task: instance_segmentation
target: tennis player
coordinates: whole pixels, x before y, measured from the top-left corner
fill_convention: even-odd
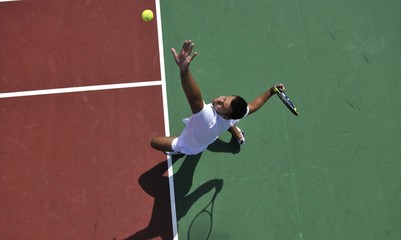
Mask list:
[[[197,52],[192,53],[195,44],[190,40],[185,40],[179,55],[173,47],[171,51],[178,66],[180,71],[181,84],[191,109],[192,113],[191,117],[182,120],[187,125],[178,137],[156,137],[152,139],[151,145],[154,149],[162,151],[169,154],[178,154],[195,155],[205,150],[212,143],[225,131],[229,131],[239,144],[245,144],[244,132],[236,126],[241,119],[253,113],[262,107],[274,93],[274,86],[248,104],[242,97],[233,95],[229,96],[221,96],[214,99],[211,103],[207,104],[204,101],[199,87],[192,76],[189,66],[193,59],[197,56]],[[284,84],[277,84],[276,87],[284,91]]]

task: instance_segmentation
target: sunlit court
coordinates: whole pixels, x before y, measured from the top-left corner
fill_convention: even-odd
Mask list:
[[[235,1],[83,0],[8,0],[0,2],[0,239],[52,239],[145,240],[149,239],[222,240],[258,239],[262,240],[332,240],[401,239],[401,134],[398,92],[401,88],[401,3],[397,1],[356,0],[324,1]],[[193,154],[176,154],[181,151],[195,152],[183,136],[194,119],[208,107],[223,122],[234,117],[233,96],[241,96],[248,105],[235,125],[239,130],[223,132],[208,146]],[[166,141],[175,149],[164,152],[155,149],[166,147],[155,139]],[[184,81],[196,83],[199,89],[189,88]],[[170,144],[169,136],[181,135],[179,139]]]

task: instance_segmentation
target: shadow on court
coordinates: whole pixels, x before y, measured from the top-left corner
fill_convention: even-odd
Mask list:
[[[158,164],[141,175],[138,182],[145,192],[154,198],[154,204],[150,221],[147,227],[137,232],[133,235],[124,240],[142,240],[151,239],[156,237],[160,237],[164,240],[169,240],[173,239],[170,202],[169,179],[166,175],[168,168],[167,160]],[[186,157],[178,170],[174,175],[176,208],[177,222],[186,215],[196,201],[197,201],[204,195],[215,189],[216,193],[220,191],[223,185],[223,179],[213,179],[206,182],[190,193],[194,174],[197,165],[201,159],[202,153],[194,156],[174,155],[172,159],[173,164],[182,157]],[[219,139],[209,146],[208,150],[215,152],[227,152],[235,154],[240,151],[240,147],[238,143],[232,140],[227,143]]]

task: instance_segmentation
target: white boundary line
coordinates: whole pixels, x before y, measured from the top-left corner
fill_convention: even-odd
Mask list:
[[[140,87],[155,86],[162,85],[164,81],[150,81],[144,82],[128,83],[118,84],[96,85],[92,86],[72,87],[67,88],[49,89],[40,90],[24,91],[16,92],[0,93],[0,99],[3,98],[21,97],[42,95],[57,94],[69,93],[80,92],[90,91],[109,90],[116,89],[131,88]]]
[[[162,32],[161,13],[160,4],[160,0],[155,0],[156,8],[156,17],[157,21],[158,35],[159,53],[161,73],[162,83],[163,105],[164,110],[165,132],[166,136],[170,136],[169,121],[168,108],[167,95],[166,82],[164,60],[164,53]],[[173,240],[178,240],[177,222],[175,201],[174,182],[173,176],[174,172],[173,173],[172,158],[169,154],[167,158],[168,166],[169,188],[170,195],[171,211],[172,222],[173,236]]]

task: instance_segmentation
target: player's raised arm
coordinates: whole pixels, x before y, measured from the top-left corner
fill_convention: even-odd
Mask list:
[[[181,84],[184,91],[192,112],[194,114],[200,112],[203,108],[204,104],[200,89],[193,77],[190,71],[189,67],[192,60],[196,57],[197,53],[191,54],[194,47],[194,43],[190,40],[186,40],[183,45],[179,55],[174,48],[171,48],[171,51],[178,66],[180,70]]]

